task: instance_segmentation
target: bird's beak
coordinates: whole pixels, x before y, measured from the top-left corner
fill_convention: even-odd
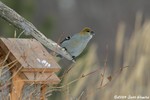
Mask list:
[[[94,31],[91,31],[91,35],[95,35]]]

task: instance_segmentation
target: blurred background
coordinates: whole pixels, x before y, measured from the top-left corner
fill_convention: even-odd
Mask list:
[[[137,96],[149,96],[150,90],[150,72],[150,38],[150,21],[149,23],[150,15],[150,1],[142,0],[117,0],[113,1],[107,0],[31,0],[0,0],[4,3],[13,9],[22,16],[28,20],[36,26],[44,35],[53,40],[57,42],[62,35],[61,40],[67,36],[78,32],[85,27],[90,27],[94,30],[96,34],[92,40],[83,54],[77,59],[77,63],[73,65],[74,67],[67,75],[63,80],[61,84],[66,84],[71,81],[86,73],[86,74],[91,72],[98,68],[104,68],[106,57],[107,57],[106,82],[108,81],[108,85],[101,89],[97,88],[100,86],[101,76],[102,70],[95,74],[85,78],[75,83],[68,86],[66,91],[63,87],[63,92],[54,91],[49,98],[51,99],[58,100],[62,99],[63,100],[74,100],[78,99],[85,100],[113,100],[115,95],[121,95],[126,96],[130,95]],[[16,29],[5,21],[0,18],[0,37],[13,37],[15,30],[16,30],[18,34],[22,31]],[[122,73],[114,77],[113,74],[122,67],[127,66],[129,68],[124,69]],[[61,66],[67,67],[71,65],[63,62]],[[110,82],[107,80],[107,76],[111,76],[113,80]]]

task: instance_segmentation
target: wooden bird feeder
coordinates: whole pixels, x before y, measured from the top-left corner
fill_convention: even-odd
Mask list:
[[[44,96],[46,89],[46,84],[57,84],[61,81],[60,80],[55,73],[56,72],[60,70],[60,66],[57,64],[53,58],[47,51],[43,46],[43,45],[34,39],[25,39],[11,38],[5,39],[7,38],[0,38],[0,59],[5,57],[8,56],[7,63],[9,63],[14,62],[11,64],[12,80],[12,84],[14,89],[15,87],[15,92],[13,91],[11,91],[11,100],[17,100],[16,98],[16,94],[17,92],[17,96],[21,97],[22,90],[23,86],[27,83],[32,84],[42,84],[43,86],[43,88],[41,88],[43,98],[44,100]],[[13,65],[14,63],[14,67]]]

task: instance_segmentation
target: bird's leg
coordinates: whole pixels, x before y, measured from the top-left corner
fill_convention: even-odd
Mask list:
[[[68,50],[64,47],[61,47],[65,49],[66,52]]]
[[[73,59],[72,60],[76,61],[76,57],[74,56],[72,56]]]

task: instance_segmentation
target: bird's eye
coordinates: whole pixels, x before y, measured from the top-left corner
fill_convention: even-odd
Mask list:
[[[88,29],[87,32],[90,32]]]

